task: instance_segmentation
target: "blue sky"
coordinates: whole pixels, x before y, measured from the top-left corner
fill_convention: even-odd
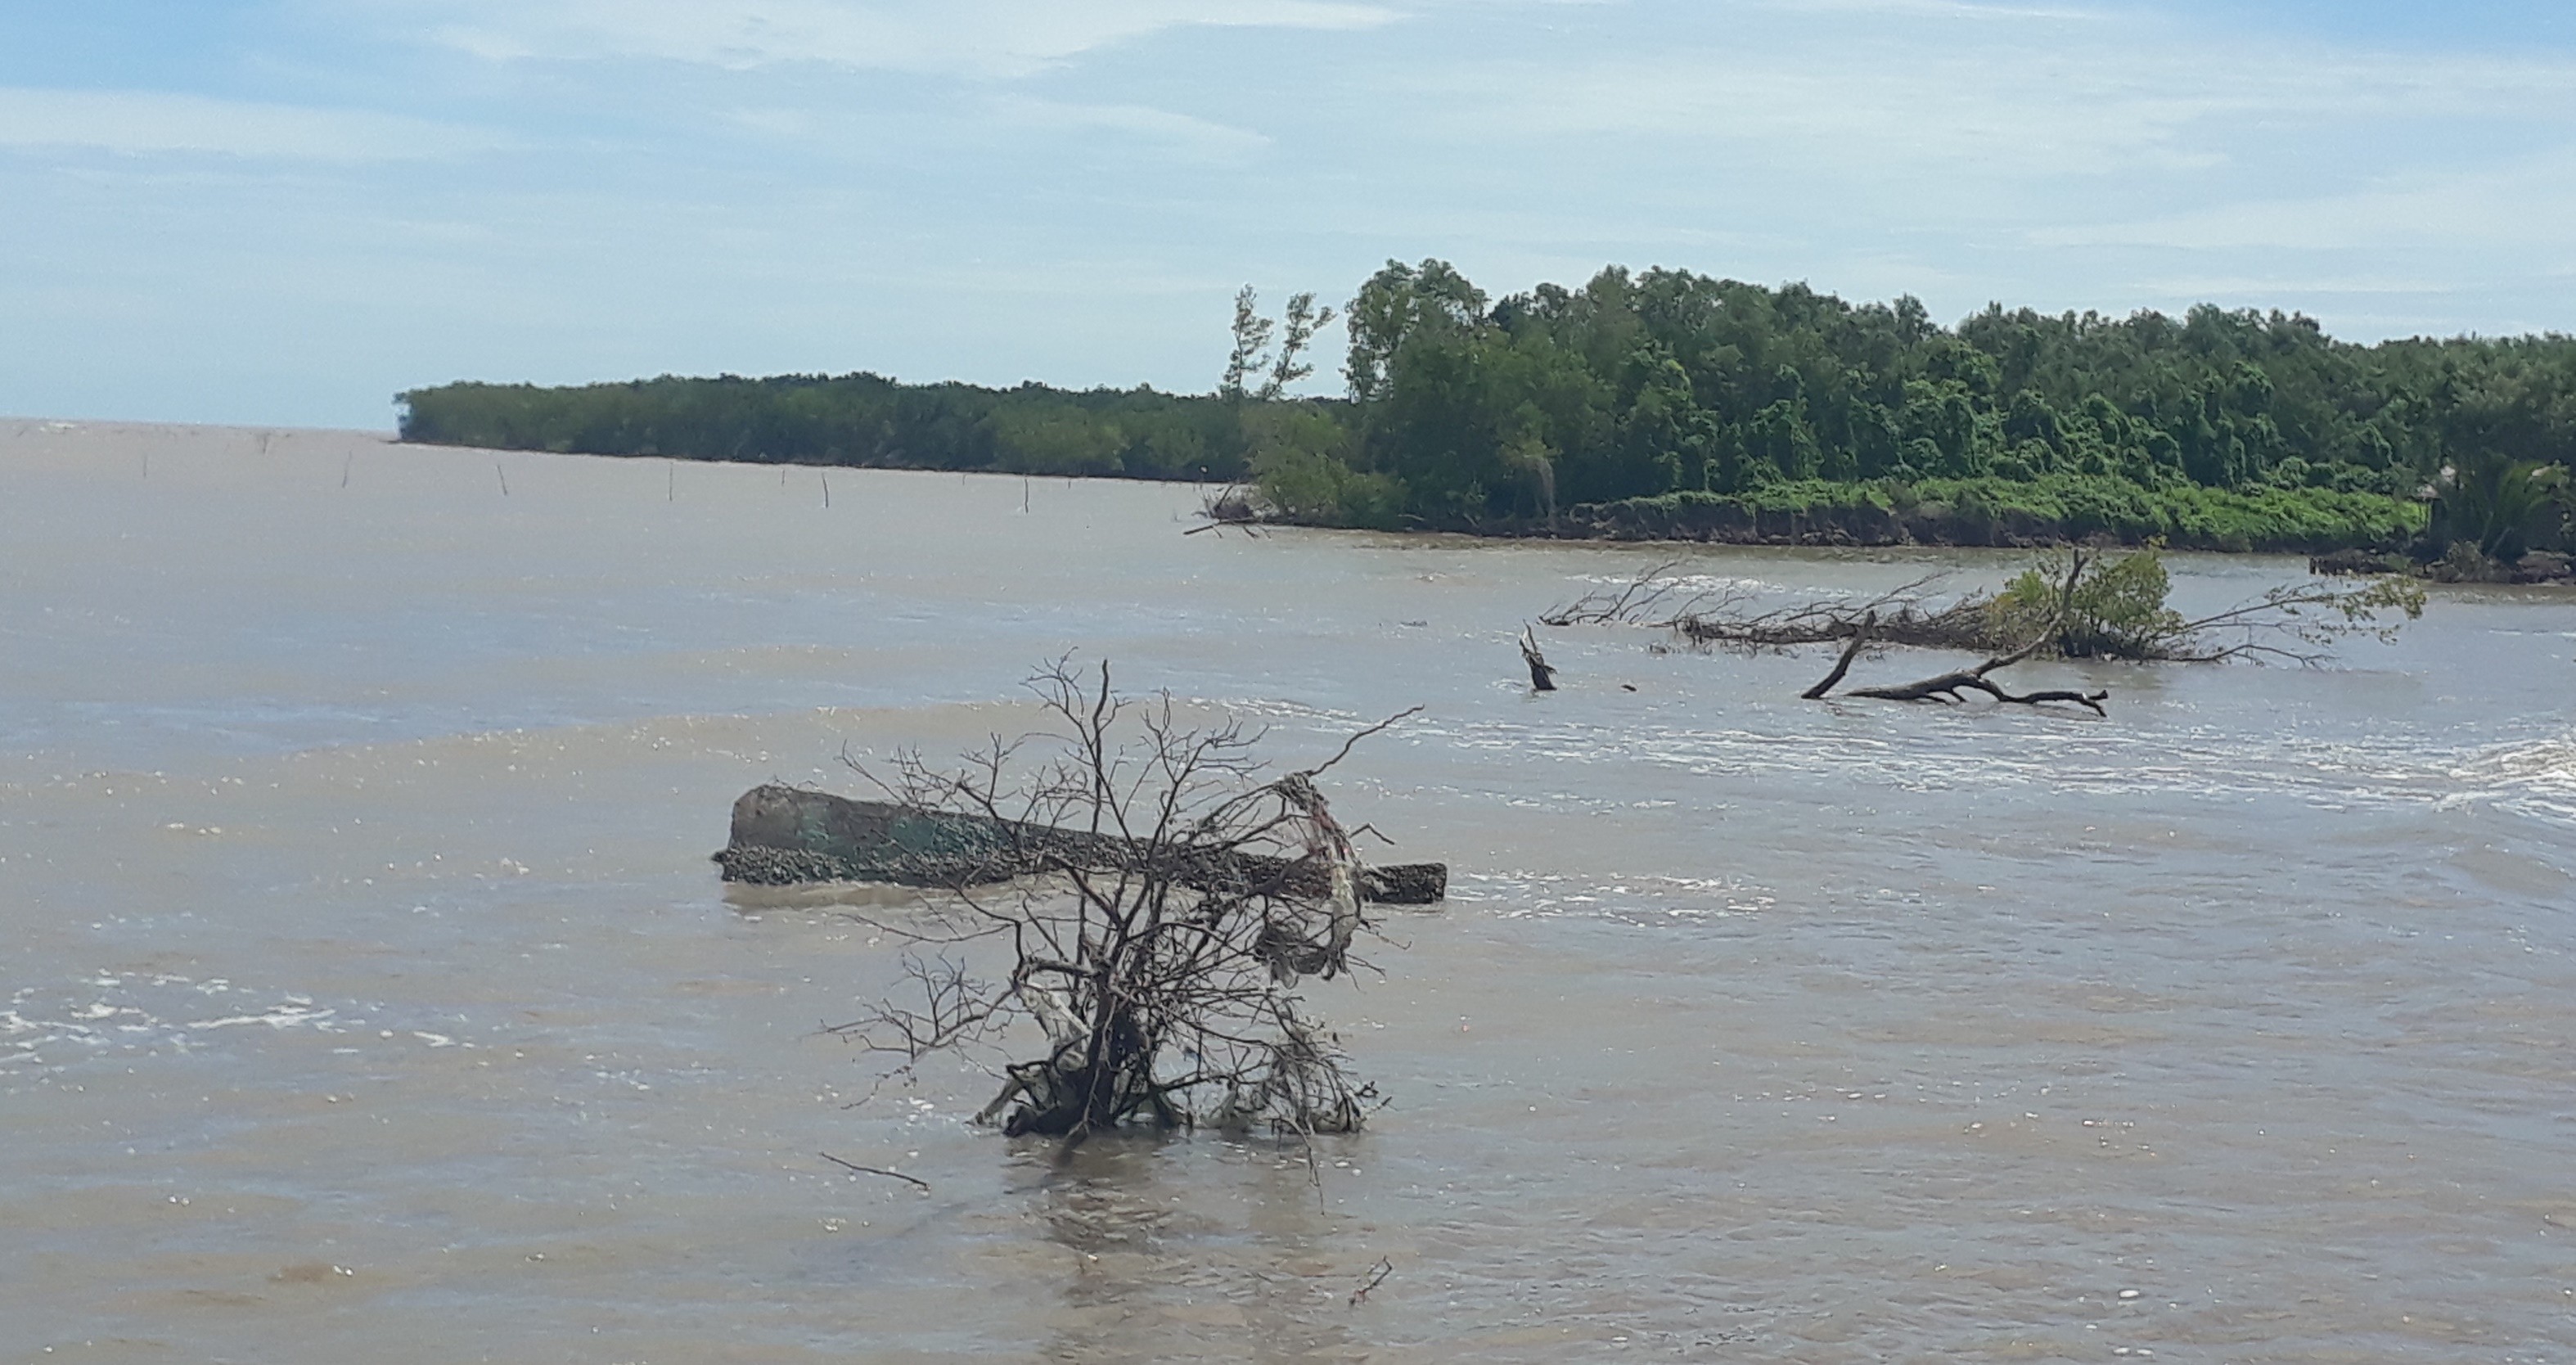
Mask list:
[[[1235,287],[1342,297],[1386,258],[1447,257],[1497,295],[1616,264],[1663,265],[1879,299],[1910,291],[1950,321],[1989,302],[2114,312],[2206,302],[2308,311],[2341,336],[2576,330],[2576,23],[2559,3],[1869,0],[23,0],[0,17],[0,413],[387,427],[396,390],[458,378],[563,382],[677,373],[875,370],[909,379],[1212,387]]]

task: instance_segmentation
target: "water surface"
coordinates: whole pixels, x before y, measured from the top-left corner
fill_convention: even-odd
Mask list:
[[[2331,668],[2029,666],[2030,683],[2110,687],[2112,717],[1796,700],[1828,660],[1659,653],[1635,630],[1542,631],[1566,690],[1533,698],[1510,640],[1544,608],[1676,552],[1299,533],[1183,537],[1196,489],[842,470],[819,472],[390,447],[370,435],[0,422],[0,1225],[0,1359],[313,1361],[1524,1360],[2562,1360],[2576,1353],[2576,968],[2576,604],[2533,590],[2445,590],[2397,645],[2351,644]],[[1068,1162],[964,1124],[991,1086],[965,1066],[879,1089],[866,1058],[820,1034],[894,979],[894,947],[847,913],[907,914],[889,895],[726,891],[706,861],[742,788],[767,779],[852,784],[838,757],[957,749],[1030,720],[1018,679],[1067,651],[1193,709],[1260,722],[1283,763],[1311,763],[1369,720],[1425,706],[1334,772],[1337,809],[1458,870],[1445,908],[1388,915],[1375,977],[1312,993],[1393,1103],[1368,1134],[1297,1152],[1206,1137],[1097,1143]],[[1688,570],[1778,599],[1879,589],[1934,570],[1993,583],[2009,554],[1684,550]],[[2296,561],[2176,557],[2178,597],[2214,608],[2300,576]],[[930,1184],[848,1176],[821,1151]]]

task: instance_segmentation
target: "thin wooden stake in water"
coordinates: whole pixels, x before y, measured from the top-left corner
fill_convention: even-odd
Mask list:
[[[823,505],[828,510],[831,504],[831,500],[828,476],[828,471],[822,471],[821,478],[823,497]]]
[[[1030,480],[1024,477],[1024,488],[1023,509],[1024,515],[1030,511]]]
[[[510,492],[506,478],[506,474],[502,468],[501,462],[496,461],[495,467],[500,483],[501,490],[506,498]]]
[[[676,490],[676,462],[666,461],[666,502],[675,502]]]
[[[354,452],[350,452],[344,460],[344,472],[340,486],[343,490],[349,486],[351,471],[354,461]]]

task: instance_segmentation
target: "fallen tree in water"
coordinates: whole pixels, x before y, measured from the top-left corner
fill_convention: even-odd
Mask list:
[[[2427,597],[2420,582],[2389,576],[2355,586],[2316,581],[2285,585],[2219,612],[2192,619],[2166,606],[2171,581],[2158,550],[2151,548],[2109,558],[2074,549],[2045,553],[1999,591],[1942,596],[1938,576],[1918,579],[1866,599],[1827,599],[1759,610],[1754,595],[1738,586],[1691,592],[1677,561],[1659,565],[1620,587],[1596,590],[1541,617],[1548,625],[1623,624],[1668,630],[1692,645],[1759,652],[1852,641],[1866,632],[1870,648],[1913,647],[2001,655],[2037,641],[2028,657],[2126,660],[2136,662],[2215,662],[2233,659],[2317,664],[2330,657],[2335,643],[2358,634],[2389,641],[2402,620],[2420,616]]]
[[[1079,866],[1101,867],[1134,855],[1113,850],[1115,835],[1041,827],[975,814],[930,810],[891,802],[859,800],[807,788],[767,785],[748,790],[734,805],[728,847],[714,855],[725,881],[756,885],[791,885],[828,882],[872,882],[923,887],[995,884]],[[1408,905],[1436,903],[1445,897],[1447,867],[1437,862],[1362,866],[1360,885],[1363,901]],[[1315,864],[1236,850],[1188,873],[1201,883],[1281,878],[1283,887],[1299,893],[1320,893],[1324,869]]]
[[[1987,618],[1989,598],[1974,594],[1946,602],[1933,594],[1940,576],[1922,577],[1867,599],[1815,601],[1756,611],[1754,594],[1736,586],[1686,593],[1679,560],[1654,567],[1618,588],[1598,590],[1543,614],[1540,621],[1556,627],[1596,624],[1628,624],[1669,630],[1691,644],[1764,651],[1846,641],[1859,634],[1865,621],[1874,643],[1884,646],[1977,649],[1989,644],[1993,625]]]
[[[873,874],[949,893],[925,900],[923,920],[867,922],[908,942],[904,971],[918,999],[883,1002],[835,1031],[911,1066],[931,1054],[987,1041],[1016,1020],[1035,1023],[1047,1042],[1042,1055],[1003,1067],[1004,1086],[978,1120],[1073,1141],[1130,1123],[1258,1128],[1296,1134],[1355,1131],[1378,1102],[1374,1089],[1351,1078],[1333,1039],[1293,991],[1304,977],[1332,979],[1353,969],[1370,873],[1314,781],[1389,719],[1360,732],[1325,764],[1267,779],[1252,752],[1255,738],[1230,722],[1205,731],[1181,728],[1168,698],[1140,701],[1114,693],[1105,664],[1092,684],[1057,665],[1032,681],[1051,730],[1014,741],[998,739],[953,771],[905,755],[877,777],[891,800],[855,810],[747,795],[753,833],[817,812],[844,817]],[[967,959],[986,950],[1008,954],[1008,974],[992,980],[970,974]]]
[[[2108,698],[2108,691],[2046,690],[2025,694],[2010,693],[1987,676],[2029,658],[2058,635],[2087,567],[2086,558],[2079,552],[2072,556],[2064,577],[2053,593],[2055,608],[2048,620],[2019,649],[1990,657],[1972,668],[1947,672],[1906,685],[1855,688],[1847,696],[1908,702],[1928,701],[1963,702],[1966,691],[1982,692],[2002,704],[2037,705],[2054,702],[2079,704],[2099,715],[2107,715],[2101,703]],[[1854,661],[1873,643],[1875,620],[1865,615],[1827,676],[1800,695],[1807,700],[1822,700],[1844,681]]]

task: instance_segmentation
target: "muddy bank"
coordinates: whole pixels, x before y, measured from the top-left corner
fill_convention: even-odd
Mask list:
[[[2333,575],[2411,574],[2441,583],[2480,583],[2514,585],[2576,584],[2576,557],[2553,551],[2532,551],[2509,563],[2472,554],[2455,553],[2426,563],[2403,554],[2346,550],[2310,558],[2310,568],[2313,573]]]

